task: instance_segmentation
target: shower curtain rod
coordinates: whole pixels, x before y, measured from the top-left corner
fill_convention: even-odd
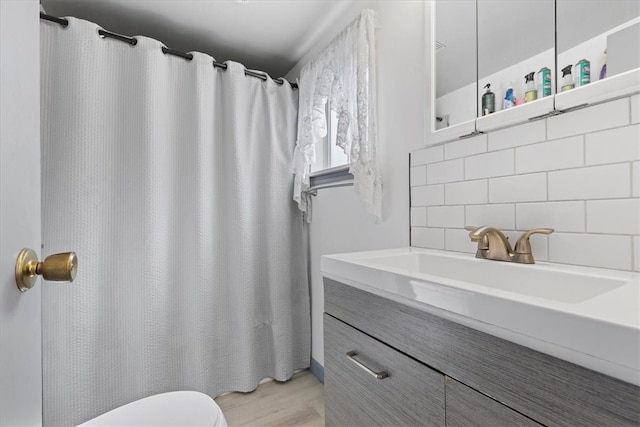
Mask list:
[[[101,29],[99,29],[98,32],[99,36],[105,38],[110,38],[124,42],[134,46],[137,44],[137,38],[125,36]],[[56,23],[65,28],[69,25],[69,21],[67,19],[57,17],[40,12],[40,19]],[[162,46],[161,49],[163,53],[183,58],[190,62],[193,58],[193,54],[179,51]],[[263,72],[257,72],[245,69],[244,71],[245,75],[258,78],[264,81],[268,80],[268,74]],[[213,63],[214,68],[227,69],[227,64],[223,63],[219,63],[214,60]],[[272,79],[277,84],[282,85],[286,80],[282,78]],[[298,89],[298,84],[287,81],[293,89]]]

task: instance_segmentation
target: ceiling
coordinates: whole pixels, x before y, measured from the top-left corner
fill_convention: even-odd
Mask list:
[[[106,30],[129,36],[142,35],[160,40],[168,47],[186,52],[197,51],[209,54],[219,62],[231,60],[244,64],[247,68],[265,71],[275,78],[284,76],[321,37],[330,29],[332,24],[355,0],[156,0],[40,0],[47,14],[58,16],[72,16],[94,22]]]

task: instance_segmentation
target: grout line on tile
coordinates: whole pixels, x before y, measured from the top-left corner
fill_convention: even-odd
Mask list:
[[[635,246],[634,237],[633,237],[629,240],[631,240],[631,246],[630,250],[632,262],[632,270],[637,270],[638,268],[638,264],[637,266],[638,261],[636,257],[635,250]]]
[[[548,122],[549,118],[548,118],[544,120],[545,124],[545,131],[544,133],[545,137],[544,137],[546,142],[548,139]]]
[[[470,156],[466,156],[462,158],[463,172],[463,180],[466,181],[467,179],[467,164],[466,159]]]
[[[614,130],[616,130],[627,127],[632,127],[636,125],[636,123],[626,123],[628,124],[623,124],[621,125],[603,129],[597,130],[592,131],[581,134],[585,136],[587,135],[591,135],[600,133],[604,132],[608,132]],[[562,138],[557,138],[560,139]]]
[[[548,170],[545,174],[545,185],[546,189],[545,202],[549,202],[549,173]]]
[[[491,200],[490,196],[489,192],[490,193],[489,189],[490,189],[489,183],[489,179],[487,177],[486,181],[487,189],[487,203],[490,204],[490,200]]]
[[[634,183],[633,177],[634,179],[633,172],[633,162],[630,162],[629,165],[630,186],[630,192],[629,197],[633,198],[633,192],[636,185],[639,185],[636,183]]]

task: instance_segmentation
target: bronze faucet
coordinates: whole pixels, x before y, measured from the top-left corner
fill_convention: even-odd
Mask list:
[[[532,234],[550,234],[555,230],[548,228],[538,228],[524,232],[517,241],[514,249],[512,249],[507,237],[498,228],[487,226],[481,227],[464,227],[470,231],[469,236],[471,240],[478,243],[478,249],[476,253],[476,257],[486,259],[529,264],[535,263],[532,253],[529,239]]]

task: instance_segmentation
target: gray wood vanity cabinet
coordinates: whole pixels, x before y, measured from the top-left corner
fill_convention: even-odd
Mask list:
[[[331,410],[325,412],[326,426],[422,425],[445,426],[445,420],[443,375],[332,317],[325,314],[325,378],[331,378],[325,384],[325,405]],[[355,363],[361,363],[377,372],[393,367],[388,378],[377,379]],[[346,354],[357,348],[356,361],[348,358]]]
[[[528,427],[541,426],[538,423],[512,410],[506,406],[449,377],[445,377],[446,384],[445,388],[446,400],[446,425],[458,427],[467,426],[509,426],[514,427],[519,426]]]
[[[630,384],[470,328],[418,309],[325,278],[325,394],[327,426],[419,425],[480,426],[521,425],[611,426],[640,425],[640,388]],[[376,379],[371,373],[388,373],[388,378]]]

